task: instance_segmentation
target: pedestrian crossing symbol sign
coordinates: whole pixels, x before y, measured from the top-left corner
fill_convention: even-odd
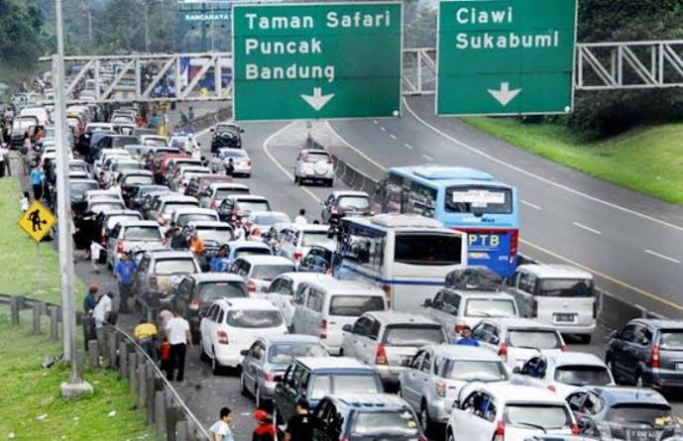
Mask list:
[[[57,220],[55,216],[44,205],[38,201],[34,201],[26,212],[24,212],[18,223],[19,227],[31,237],[34,241],[39,242],[49,233],[51,228],[56,224]]]

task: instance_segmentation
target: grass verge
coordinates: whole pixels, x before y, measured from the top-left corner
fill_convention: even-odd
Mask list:
[[[672,203],[683,204],[683,124],[671,124],[636,128],[610,139],[594,142],[588,142],[570,131],[565,126],[554,124],[523,124],[514,119],[502,118],[470,117],[464,119],[467,123],[519,147],[556,162],[579,170],[593,176],[653,197]]]

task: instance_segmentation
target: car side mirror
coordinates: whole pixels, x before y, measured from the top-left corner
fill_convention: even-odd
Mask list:
[[[353,333],[353,329],[352,325],[348,324],[347,324],[343,326],[342,330],[345,332]]]
[[[516,366],[517,367],[514,367],[512,371],[514,375],[515,374],[522,374],[522,371],[520,367]]]
[[[425,299],[423,303],[423,307],[431,307],[433,306],[432,299]]]
[[[245,357],[249,355],[249,350],[245,349],[240,351],[240,355],[245,356]]]
[[[460,400],[457,399],[453,401],[452,405],[452,409],[460,409]]]

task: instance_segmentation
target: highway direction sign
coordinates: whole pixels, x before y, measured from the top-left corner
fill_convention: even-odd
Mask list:
[[[52,227],[56,224],[57,220],[53,214],[44,205],[37,201],[34,201],[26,212],[24,212],[17,225],[30,236],[35,241],[39,243],[49,232]]]
[[[570,112],[573,104],[573,78],[576,25],[576,0],[441,0],[440,5],[437,44],[437,69],[436,114],[441,115],[470,115],[474,114],[505,115],[560,113]]]
[[[388,117],[400,115],[401,95],[402,6],[400,2],[349,2],[343,3],[256,5],[237,5],[233,6],[234,102],[235,120],[274,120]]]

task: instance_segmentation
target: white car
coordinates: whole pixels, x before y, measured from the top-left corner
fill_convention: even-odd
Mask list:
[[[280,275],[285,273],[297,271],[294,265],[290,260],[279,256],[263,255],[247,255],[236,259],[231,266],[229,271],[244,277],[249,293],[257,293],[266,292],[272,281]]]
[[[211,164],[212,171],[215,173],[224,173],[230,160],[232,157],[234,169],[233,176],[242,176],[249,178],[252,172],[252,161],[246,151],[241,149],[223,148],[218,151],[216,156],[212,159]]]
[[[162,136],[156,135],[140,135],[140,144],[149,146],[162,147],[168,147],[168,142],[167,138]]]
[[[234,368],[240,365],[243,359],[241,351],[249,348],[257,338],[272,335],[281,335],[287,333],[287,329],[281,313],[277,307],[267,300],[254,298],[223,298],[215,301],[201,321],[200,326],[201,337],[200,342],[200,353],[203,359],[211,360],[214,375],[218,373],[223,366]]]
[[[211,174],[210,169],[206,167],[190,165],[186,166],[181,166],[178,170],[176,174],[171,178],[171,183],[170,187],[180,194],[184,194],[186,188],[190,181],[193,176]]]
[[[174,211],[171,220],[172,224],[181,228],[192,222],[201,221],[208,221],[217,222],[219,221],[218,214],[213,210],[196,207],[192,207],[188,208],[180,208]]]
[[[480,384],[470,389],[462,402],[455,400],[446,430],[447,441],[524,441],[536,435],[570,435],[580,433],[575,418],[567,402],[561,397],[546,389],[500,383]]]
[[[520,368],[514,367],[512,383],[545,388],[557,393],[561,398],[565,398],[581,387],[588,386],[616,386],[613,376],[602,359],[590,353],[574,352],[567,352],[549,356],[541,355],[532,357]]]
[[[252,223],[250,234],[250,238],[255,239],[261,238],[263,234],[268,232],[273,225],[280,223],[291,223],[291,219],[285,212],[269,211],[252,211],[248,216]]]
[[[330,275],[310,272],[292,272],[282,274],[272,281],[266,292],[260,296],[274,303],[282,312],[288,327],[291,327],[292,320],[295,308],[294,301],[294,295],[297,291],[300,283],[313,280],[329,279]]]
[[[329,230],[329,226],[312,224],[291,224],[281,232],[279,254],[290,259],[295,262],[301,260],[308,252],[312,245],[318,245],[325,246],[332,249],[336,248],[336,240],[328,237]]]
[[[329,187],[333,187],[334,175],[334,162],[331,153],[324,150],[312,149],[302,149],[296,160],[294,171],[294,182],[300,185],[305,181],[322,182]]]

